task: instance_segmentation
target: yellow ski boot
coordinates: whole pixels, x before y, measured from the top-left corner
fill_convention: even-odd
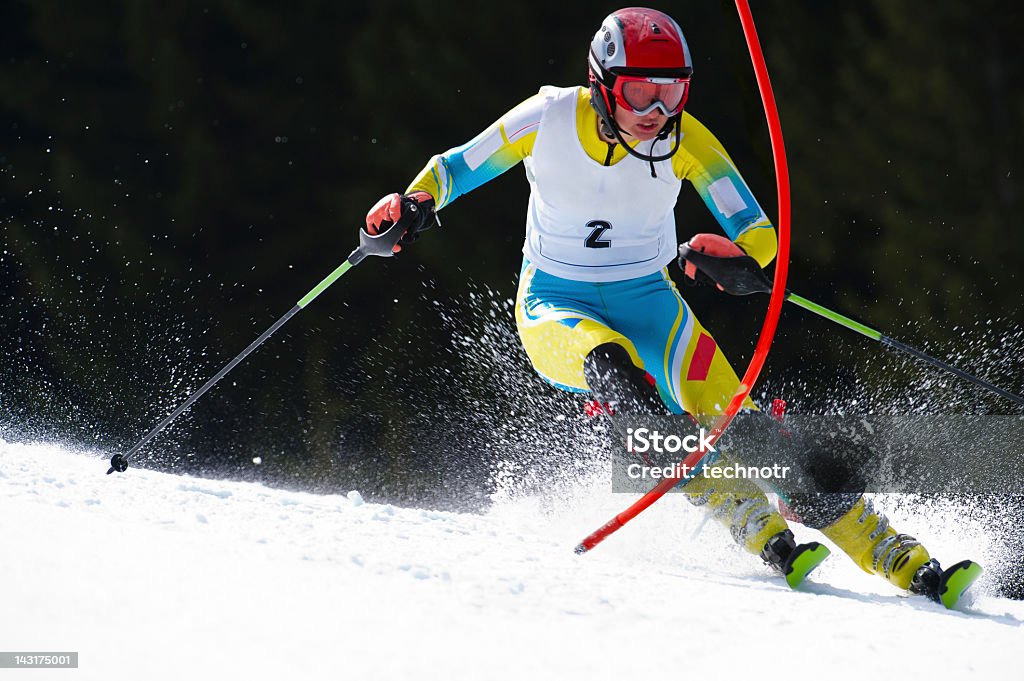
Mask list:
[[[964,593],[982,574],[983,568],[974,561],[964,560],[944,570],[922,545],[911,536],[898,533],[890,526],[885,516],[875,511],[870,502],[862,497],[849,511],[832,524],[821,531],[841,548],[866,572],[879,575],[898,587],[925,596],[952,609],[959,604]]]
[[[684,488],[692,504],[705,507],[710,514],[729,529],[735,541],[749,552],[760,556],[764,562],[782,574],[791,588],[796,588],[812,570],[818,566],[830,553],[827,547],[815,542],[798,545],[784,518],[771,506],[762,490],[750,481],[743,479],[715,479],[698,475]],[[715,465],[722,465],[720,460]]]
[[[928,551],[915,539],[909,535],[899,533],[891,527],[885,515],[877,512],[868,500],[861,497],[854,506],[836,521],[821,531],[847,554],[866,572],[879,575],[902,590],[910,589],[915,575],[931,559]]]

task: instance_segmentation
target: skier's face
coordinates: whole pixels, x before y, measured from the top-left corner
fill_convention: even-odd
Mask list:
[[[622,107],[616,107],[615,114],[615,120],[622,132],[642,141],[648,141],[654,139],[667,122],[668,117],[658,109],[641,116],[635,114]]]

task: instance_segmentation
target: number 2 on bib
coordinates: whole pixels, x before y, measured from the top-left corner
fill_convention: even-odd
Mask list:
[[[607,230],[612,229],[612,225],[606,221],[598,220],[592,220],[585,225],[593,229],[585,240],[585,247],[590,248],[609,248],[611,244],[610,240],[601,238]]]

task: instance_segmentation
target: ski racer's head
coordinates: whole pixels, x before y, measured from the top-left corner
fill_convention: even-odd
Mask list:
[[[686,41],[678,24],[663,12],[646,8],[626,8],[614,12],[605,18],[591,43],[588,60],[591,101],[606,129],[625,145],[622,132],[644,141],[668,136],[673,126],[677,127],[689,92],[692,62]],[[664,159],[633,152],[636,156],[651,161]]]

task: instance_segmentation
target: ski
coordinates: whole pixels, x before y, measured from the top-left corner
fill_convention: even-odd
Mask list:
[[[938,584],[937,598],[948,610],[956,607],[964,594],[983,573],[983,568],[978,564],[970,560],[964,560],[943,571]]]
[[[787,583],[792,590],[799,587],[808,575],[830,555],[830,550],[825,546],[817,542],[810,542],[796,547],[787,561],[783,571]]]
[[[766,543],[760,554],[763,561],[785,577],[787,583],[791,589],[796,589],[813,570],[830,555],[830,549],[818,542],[811,542],[797,545],[792,530],[786,529],[772,536]]]
[[[963,595],[980,576],[983,572],[983,568],[978,564],[970,560],[964,560],[943,571],[936,559],[930,559],[918,569],[910,586],[910,591],[925,596],[934,601],[942,604],[948,609],[954,609],[960,602]]]

